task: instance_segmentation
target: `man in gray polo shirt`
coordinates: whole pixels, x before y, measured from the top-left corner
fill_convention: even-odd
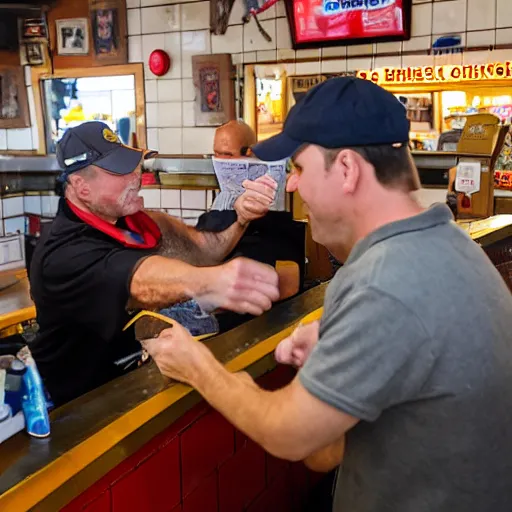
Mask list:
[[[289,113],[283,133],[256,146],[253,151],[260,159],[275,160],[292,155],[296,166],[288,182],[288,191],[298,191],[307,205],[313,237],[345,263],[328,287],[321,324],[302,327],[277,348],[277,360],[301,367],[296,380],[272,394],[261,389],[245,374],[229,374],[202,344],[194,343],[187,332],[178,325],[146,345],[164,374],[190,384],[236,426],[275,456],[295,460],[305,459],[308,466],[327,471],[341,464],[334,503],[335,512],[512,512],[512,297],[501,277],[481,249],[455,225],[449,208],[440,204],[424,212],[411,195],[418,185],[417,173],[407,146],[409,128],[404,109],[394,96],[374,84],[353,78],[330,79],[311,90]]]

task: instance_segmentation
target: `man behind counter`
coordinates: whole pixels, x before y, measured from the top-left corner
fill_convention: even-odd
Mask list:
[[[122,145],[116,135],[102,122],[89,122],[68,130],[57,146],[57,157],[63,172],[60,180],[65,191],[56,218],[41,238],[34,252],[30,271],[31,291],[36,306],[39,334],[30,348],[55,406],[60,405],[109,381],[129,369],[114,362],[141,350],[132,330],[121,331],[131,317],[128,309],[157,308],[193,298],[202,306],[258,315],[271,307],[272,301],[278,299],[277,276],[273,268],[241,257],[219,265],[236,244],[250,221],[265,214],[274,197],[274,189],[251,181],[234,205],[238,219],[226,229],[216,233],[200,232],[165,214],[144,212],[142,199],[139,195],[142,158],[151,154]]]

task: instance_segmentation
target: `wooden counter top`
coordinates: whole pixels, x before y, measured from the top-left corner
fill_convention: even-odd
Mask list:
[[[25,511],[37,506],[37,510],[57,510],[92,484],[177,419],[202,399],[192,388],[163,378],[155,365],[150,363],[77,399],[51,413],[51,437],[44,440],[30,438],[23,432],[0,444],[0,510]],[[309,314],[319,319],[327,284],[322,284],[291,300],[277,306],[261,317],[205,342],[217,357],[231,371],[248,370],[255,378],[275,367],[273,352],[279,341],[290,334],[300,319]]]
[[[458,223],[471,237],[474,240],[484,248],[492,244],[512,236],[512,215],[497,215],[485,219],[471,220],[460,220]]]
[[[35,318],[36,314],[35,307],[30,296],[29,283],[27,276],[26,269],[20,269],[20,270],[4,272],[0,273],[0,331],[6,328]]]

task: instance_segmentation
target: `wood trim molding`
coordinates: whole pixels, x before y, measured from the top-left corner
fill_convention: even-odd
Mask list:
[[[255,72],[254,65],[246,65],[244,68],[244,104],[243,108],[244,114],[244,122],[250,126],[257,133],[256,110],[256,93]]]
[[[39,143],[37,154],[42,155],[47,155],[44,109],[43,98],[41,83],[42,80],[54,78],[75,78],[107,76],[134,75],[135,81],[135,88],[134,86],[136,110],[135,112],[136,118],[136,132],[139,147],[146,148],[146,130],[145,107],[144,76],[143,63],[121,64],[120,65],[85,68],[56,69],[52,72],[46,69],[34,67],[32,68],[31,78],[34,96],[36,119],[38,129]]]

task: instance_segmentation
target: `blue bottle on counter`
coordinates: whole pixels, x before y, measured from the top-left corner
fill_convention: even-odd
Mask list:
[[[31,357],[26,362],[26,371],[23,377],[24,385],[24,393],[22,399],[22,406],[25,418],[26,428],[28,434],[34,437],[46,437],[50,435],[50,424],[44,388],[43,383],[35,363]]]

